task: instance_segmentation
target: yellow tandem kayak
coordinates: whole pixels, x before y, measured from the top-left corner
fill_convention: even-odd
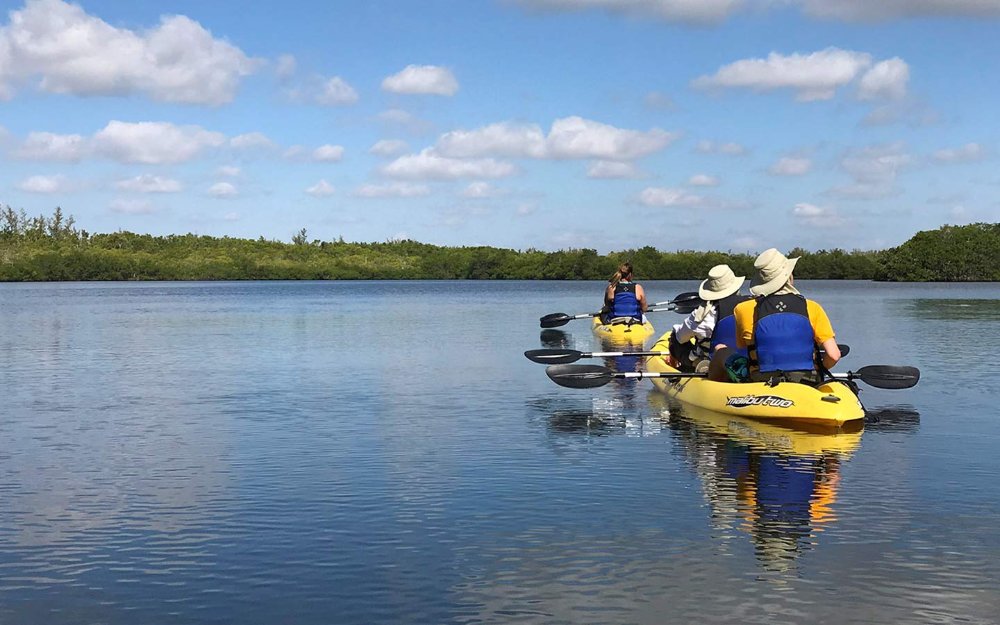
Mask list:
[[[608,323],[603,323],[599,317],[595,317],[592,325],[593,333],[605,342],[616,344],[641,344],[654,334],[654,328],[648,320],[644,320],[641,324],[632,320],[612,320]]]
[[[686,404],[725,414],[761,420],[785,421],[835,427],[864,418],[864,410],[857,396],[848,384],[835,380],[828,381],[818,387],[786,381],[771,387],[762,382],[731,383],[710,381],[704,378],[651,378],[658,391]],[[677,372],[678,370],[668,365],[662,356],[647,358],[646,370],[652,372]],[[669,351],[669,332],[655,343],[651,351]]]

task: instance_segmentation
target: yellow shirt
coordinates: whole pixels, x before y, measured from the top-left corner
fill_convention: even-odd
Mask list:
[[[745,349],[753,340],[753,322],[756,299],[751,299],[740,303],[735,307],[734,312],[736,327],[736,337],[737,347]],[[814,341],[818,345],[831,338],[836,337],[828,317],[823,308],[816,301],[806,299],[808,316],[814,332]]]

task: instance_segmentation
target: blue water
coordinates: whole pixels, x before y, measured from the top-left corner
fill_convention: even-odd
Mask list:
[[[797,286],[826,307],[841,342],[852,346],[842,368],[882,363],[920,366],[921,384],[904,392],[863,388],[862,399],[871,413],[863,431],[822,437],[723,419],[722,424],[666,401],[645,381],[577,391],[554,386],[521,352],[548,345],[599,351],[585,319],[542,334],[537,318],[550,312],[583,313],[596,308],[603,285],[595,282],[409,282],[0,284],[0,623],[952,623],[1000,623],[1000,417],[996,365],[1000,347],[1000,285],[909,285],[805,281]],[[667,300],[695,283],[646,282],[651,301]],[[659,334],[680,317],[659,312],[652,318]]]

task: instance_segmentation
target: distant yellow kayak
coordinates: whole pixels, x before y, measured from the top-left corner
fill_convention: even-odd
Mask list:
[[[864,410],[857,396],[848,384],[833,380],[816,387],[805,384],[786,382],[771,386],[761,382],[732,383],[711,381],[704,378],[693,377],[676,379],[662,378],[651,378],[656,388],[668,396],[686,404],[725,414],[761,420],[785,421],[835,427],[864,418]],[[646,370],[652,372],[677,372],[678,370],[668,365],[663,357],[647,358]],[[669,350],[669,332],[654,344],[652,351]]]
[[[624,321],[617,322],[613,320],[609,323],[602,323],[599,317],[595,317],[592,324],[593,333],[605,342],[623,344],[641,344],[655,333],[651,323],[647,319],[641,324],[635,321],[631,323]]]

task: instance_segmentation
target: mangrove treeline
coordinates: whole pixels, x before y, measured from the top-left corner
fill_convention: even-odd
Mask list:
[[[663,252],[649,246],[602,255],[589,248],[551,252],[483,247],[444,247],[408,240],[373,243],[309,240],[304,229],[288,243],[271,240],[187,235],[154,236],[121,231],[107,234],[92,234],[77,228],[72,217],[66,217],[58,207],[52,216],[31,216],[4,206],[0,210],[0,281],[172,280],[317,279],[607,279],[624,259],[633,262],[640,279],[701,279],[712,265],[728,262],[738,274],[751,275],[754,256],[741,253],[689,251]],[[797,277],[805,279],[865,279],[907,281],[1000,281],[1000,224],[974,224],[921,232],[899,247],[881,251],[789,249],[789,256],[803,256],[796,269]]]

